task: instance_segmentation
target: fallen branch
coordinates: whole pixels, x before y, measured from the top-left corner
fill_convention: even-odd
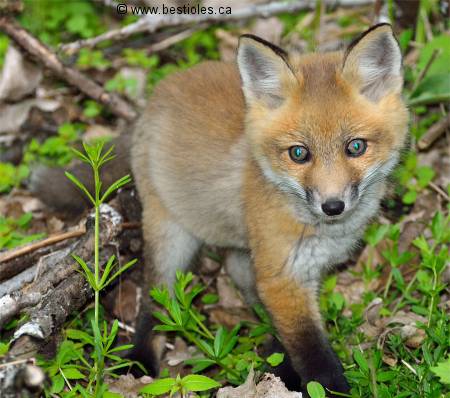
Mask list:
[[[94,239],[92,233],[84,233],[81,238],[61,249],[41,257],[37,263],[14,277],[0,284],[0,327],[23,309],[38,304],[42,307],[41,300],[46,298],[48,294],[55,292],[59,287],[61,283],[72,277],[78,269],[72,256],[72,252],[85,259],[89,264],[94,252]],[[110,207],[106,205],[107,212],[102,214],[102,233],[100,238],[103,249],[101,261],[105,262],[112,254],[116,254],[117,246],[114,242],[121,230],[121,216]],[[87,224],[93,224],[88,217]],[[56,301],[54,305],[61,305]],[[31,309],[31,313],[35,310]]]
[[[51,236],[47,238],[25,246],[23,246],[15,250],[9,251],[1,255],[0,256],[0,268],[2,263],[6,262],[18,257],[22,256],[39,249],[52,245],[56,243],[83,235],[86,231],[85,227],[72,231],[66,232],[59,234]],[[2,279],[0,276],[0,280]]]
[[[424,150],[430,147],[446,130],[450,129],[450,113],[436,123],[431,126],[425,133],[418,142],[417,145],[420,150]]]
[[[163,28],[203,23],[221,23],[247,19],[255,17],[267,18],[274,15],[282,13],[292,13],[304,10],[311,10],[315,8],[316,4],[316,0],[294,0],[292,1],[276,1],[266,4],[254,4],[239,8],[230,14],[201,14],[157,15],[146,15],[136,22],[119,29],[112,30],[93,38],[77,41],[63,45],[59,48],[69,54],[73,54],[85,47],[91,48],[106,40],[122,40],[134,34],[145,32],[148,34],[153,33],[159,29]],[[346,7],[359,6],[373,4],[375,0],[325,0],[325,5]]]
[[[19,274],[25,270],[29,268],[38,262],[40,258],[52,252],[58,251],[67,245],[69,241],[65,240],[53,244],[49,246],[45,246],[21,255],[5,261],[0,262],[0,282],[10,279]],[[11,250],[2,254],[5,256],[15,252],[15,250]],[[30,246],[34,244],[35,243],[31,243]],[[70,239],[76,239],[76,237]]]
[[[56,337],[60,329],[70,314],[83,308],[91,299],[93,295],[92,289],[79,269],[72,257],[73,252],[85,259],[87,264],[92,264],[94,255],[94,216],[92,213],[86,221],[85,233],[81,234],[76,241],[71,240],[65,247],[40,258],[38,264],[23,272],[37,275],[33,282],[9,293],[0,298],[0,326],[20,312],[25,312],[30,318],[15,331],[9,352],[0,365],[0,390],[5,398],[21,396],[28,396],[27,390],[41,388],[43,381],[38,376],[42,373],[28,359],[32,358],[45,347],[48,342]],[[102,205],[100,209],[101,224],[100,241],[102,248],[100,262],[104,264],[113,253],[117,256],[118,238],[123,226],[121,215],[108,205]],[[5,283],[1,283],[0,290],[5,287]]]
[[[113,113],[130,121],[134,120],[137,116],[136,110],[122,98],[115,94],[106,92],[103,87],[87,77],[76,69],[66,66],[61,62],[55,54],[40,41],[18,25],[12,18],[5,16],[0,16],[0,30],[4,31],[19,46],[59,77],[71,84],[87,95],[108,107]]]

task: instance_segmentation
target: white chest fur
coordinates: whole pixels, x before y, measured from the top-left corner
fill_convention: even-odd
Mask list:
[[[299,240],[293,248],[289,257],[287,264],[289,273],[295,277],[299,282],[306,283],[314,283],[319,281],[322,274],[333,266],[346,261],[352,251],[356,246],[360,237],[361,233],[357,232],[344,233],[338,236],[331,234],[327,234],[325,230],[317,235],[307,237]]]

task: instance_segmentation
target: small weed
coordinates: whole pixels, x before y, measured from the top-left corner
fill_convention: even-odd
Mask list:
[[[99,301],[100,293],[120,275],[134,264],[137,260],[133,260],[120,267],[114,255],[109,258],[101,273],[99,260],[100,246],[100,208],[110,195],[131,180],[129,175],[123,177],[115,182],[102,193],[102,184],[99,176],[101,167],[113,158],[113,146],[103,153],[103,142],[92,145],[83,144],[85,153],[73,150],[76,155],[84,162],[90,165],[93,171],[95,186],[95,191],[92,195],[83,184],[74,176],[66,171],[66,176],[83,192],[93,205],[95,210],[94,241],[94,263],[91,268],[84,260],[75,254],[72,256],[81,268],[86,279],[94,292],[94,317],[90,319],[90,333],[79,329],[70,329],[66,331],[67,339],[60,346],[55,359],[41,363],[47,369],[52,381],[52,387],[46,394],[60,394],[64,397],[71,397],[78,393],[85,397],[109,397],[114,396],[107,391],[108,386],[104,382],[105,376],[114,375],[114,371],[121,368],[131,366],[132,362],[119,357],[116,353],[129,349],[132,345],[113,346],[118,332],[118,321],[115,320],[110,329],[105,321],[100,322],[100,305]],[[70,380],[87,379],[86,385],[77,384],[73,387]],[[69,393],[63,392],[65,386],[69,389]],[[113,365],[107,366],[106,361],[110,361]]]
[[[192,304],[204,289],[202,285],[193,285],[193,273],[184,274],[177,271],[177,279],[174,286],[174,297],[171,296],[167,287],[151,289],[151,296],[158,304],[164,308],[164,312],[154,312],[154,316],[159,320],[160,324],[154,327],[155,331],[174,332],[181,336],[198,349],[198,355],[191,359],[186,360],[184,364],[192,366],[192,373],[196,374],[210,368],[216,368],[217,372],[214,377],[219,380],[225,380],[232,384],[238,385],[244,382],[251,368],[258,370],[265,369],[267,365],[276,366],[283,362],[284,356],[280,353],[274,353],[265,360],[259,356],[256,350],[265,340],[267,333],[274,332],[268,316],[261,307],[256,307],[255,312],[261,319],[261,324],[251,324],[247,322],[242,322],[238,324],[230,331],[222,326],[207,325],[206,319]]]
[[[425,332],[422,343],[415,348],[406,347],[404,338],[393,329],[386,336],[384,345],[375,344],[358,329],[364,322],[363,310],[377,296],[377,292],[365,291],[361,304],[348,305],[334,290],[336,276],[329,277],[325,282],[321,302],[321,307],[328,324],[331,342],[347,368],[346,375],[352,386],[352,397],[369,398],[373,397],[386,398],[408,397],[413,398],[433,397],[440,398],[449,393],[448,382],[445,372],[448,366],[448,356],[450,352],[450,318],[448,313],[437,304],[446,286],[442,283],[442,274],[449,260],[448,245],[450,241],[450,217],[437,212],[425,233],[414,240],[413,245],[420,250],[418,254],[409,250],[400,252],[398,248],[400,230],[398,224],[390,225],[371,226],[366,233],[366,241],[374,250],[383,242],[385,249],[382,254],[390,271],[381,293],[381,302],[380,317],[394,315],[401,309],[410,311],[424,317],[427,322],[417,322],[416,328]],[[406,263],[410,264],[415,273],[407,278],[402,274],[401,266]],[[366,264],[372,270],[377,270],[378,264]],[[367,347],[363,352],[359,347],[363,342]],[[393,364],[385,359],[386,355],[394,360]],[[369,256],[368,263],[373,261],[373,256]],[[369,271],[363,271],[366,276]]]
[[[51,166],[63,166],[68,164],[74,157],[74,153],[71,148],[72,145],[80,139],[80,135],[84,130],[84,125],[79,123],[63,123],[58,129],[57,135],[47,138],[44,142],[40,143],[35,139],[31,140],[25,151],[23,159],[24,164],[30,164],[34,162],[39,162]]]
[[[23,180],[29,176],[29,168],[27,165],[23,164],[16,166],[10,163],[0,163],[0,193],[6,193],[10,191],[13,187],[18,187]]]
[[[26,244],[35,240],[43,238],[46,235],[42,233],[36,234],[26,234],[27,229],[30,227],[30,223],[32,219],[32,213],[25,213],[17,219],[0,216],[0,249],[9,249]]]

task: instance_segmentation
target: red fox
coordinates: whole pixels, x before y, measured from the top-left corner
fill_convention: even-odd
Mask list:
[[[343,368],[327,340],[321,321],[317,299],[321,277],[335,265],[346,261],[361,237],[366,225],[376,214],[385,191],[386,179],[397,162],[407,134],[408,113],[400,95],[403,83],[401,51],[389,24],[380,24],[366,31],[344,51],[319,54],[291,54],[255,36],[245,35],[240,38],[236,64],[207,62],[168,77],[157,86],[135,129],[130,146],[130,162],[143,209],[143,230],[145,245],[146,288],[156,284],[173,285],[176,270],[184,270],[203,243],[230,248],[225,267],[249,301],[260,300],[270,313],[288,356],[282,376],[289,387],[303,387],[311,380],[317,380],[332,391],[348,392],[349,386],[343,374]],[[151,319],[146,294],[138,322],[133,356],[156,374],[157,366],[151,347]]]

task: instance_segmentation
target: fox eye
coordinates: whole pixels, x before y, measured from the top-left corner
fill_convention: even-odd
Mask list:
[[[346,154],[351,157],[358,157],[362,155],[363,155],[367,148],[367,143],[365,140],[359,139],[355,139],[350,141],[347,145],[346,150]]]
[[[310,157],[310,154],[308,150],[305,146],[296,145],[289,148],[289,155],[292,160],[297,163],[304,163],[308,161]]]

